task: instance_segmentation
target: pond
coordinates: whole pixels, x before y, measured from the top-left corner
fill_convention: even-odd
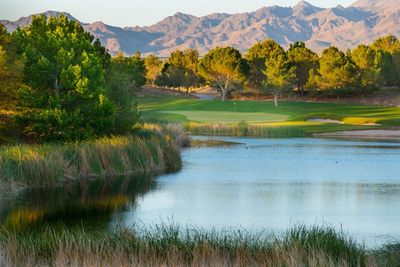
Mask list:
[[[180,172],[154,178],[120,178],[110,181],[100,181],[78,185],[73,188],[48,191],[30,191],[13,200],[2,201],[0,212],[2,224],[28,226],[34,223],[61,221],[68,223],[85,223],[93,227],[108,229],[118,225],[173,223],[210,229],[244,229],[255,232],[262,231],[280,232],[298,224],[331,226],[343,230],[369,246],[377,246],[400,238],[399,224],[400,220],[400,143],[355,141],[306,138],[292,139],[264,139],[209,137],[193,137],[200,139],[214,139],[238,143],[233,145],[191,148],[183,151],[184,168]]]

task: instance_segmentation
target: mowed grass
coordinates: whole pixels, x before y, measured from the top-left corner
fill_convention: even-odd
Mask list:
[[[219,112],[211,111],[184,111],[163,111],[160,113],[165,113],[183,115],[187,121],[191,121],[213,123],[235,123],[239,122],[244,121],[251,123],[272,122],[278,122],[285,121],[289,118],[287,115],[277,114],[273,114],[257,112],[253,113],[247,112],[231,112],[217,111]]]
[[[281,102],[279,107],[275,107],[272,101],[231,101],[184,99],[178,99],[169,97],[159,98],[139,98],[139,108],[142,113],[142,119],[145,121],[172,122],[195,122],[205,124],[236,124],[242,122],[260,127],[279,129],[295,128],[302,131],[307,134],[347,130],[382,129],[400,127],[400,108],[396,107],[363,106],[359,105],[328,103],[288,102]],[[344,123],[340,124],[307,121],[314,118],[336,120]]]

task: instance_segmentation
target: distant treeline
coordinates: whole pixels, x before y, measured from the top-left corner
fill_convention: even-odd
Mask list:
[[[366,94],[377,88],[384,86],[400,86],[400,42],[395,36],[388,36],[377,39],[371,46],[361,45],[345,53],[334,47],[330,47],[324,50],[320,56],[306,47],[303,42],[297,42],[290,45],[289,49],[285,51],[279,44],[270,39],[257,43],[242,56],[240,52],[232,47],[216,48],[210,51],[200,59],[198,51],[193,49],[173,52],[169,58],[163,61],[153,55],[149,55],[145,60],[148,80],[155,85],[161,86],[190,88],[208,84],[220,90],[223,99],[233,91],[238,89],[251,90],[264,93],[272,93],[275,97],[293,91],[302,94],[309,91],[316,95],[343,96]]]
[[[278,96],[292,92],[300,94],[312,93],[316,95],[345,96],[349,95],[366,94],[382,86],[400,86],[400,41],[392,35],[376,40],[371,46],[361,45],[345,53],[334,47],[326,48],[320,57],[301,42],[293,43],[287,51],[273,40],[267,40],[256,44],[248,50],[244,56],[237,50],[231,47],[216,48],[211,50],[201,59],[197,50],[190,49],[183,51],[176,50],[166,61],[151,55],[143,59],[139,53],[127,58],[120,52],[112,58],[107,50],[77,22],[68,20],[66,16],[54,17],[36,16],[28,27],[16,30],[10,35],[4,26],[0,25],[0,142],[3,137],[4,128],[23,139],[34,142],[47,141],[65,141],[84,140],[99,136],[128,133],[136,128],[139,116],[135,102],[136,92],[147,83],[160,86],[190,88],[208,85],[219,89],[224,101],[234,90],[250,90],[274,95],[276,105]]]

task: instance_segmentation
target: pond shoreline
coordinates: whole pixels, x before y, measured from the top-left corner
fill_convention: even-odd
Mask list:
[[[312,136],[317,137],[339,138],[343,139],[352,139],[357,138],[355,139],[376,140],[387,140],[400,141],[400,129],[394,130],[385,130],[381,129],[383,130],[368,130],[348,131],[344,131],[324,133],[317,133]]]
[[[16,193],[23,189],[34,188],[49,188],[63,186],[76,182],[97,179],[104,179],[121,176],[145,174],[156,175],[180,170],[182,165],[180,149],[188,143],[188,137],[184,132],[181,126],[173,124],[161,125],[144,124],[142,132],[124,136],[112,136],[79,143],[57,144],[46,144],[5,146],[0,149],[0,190]]]

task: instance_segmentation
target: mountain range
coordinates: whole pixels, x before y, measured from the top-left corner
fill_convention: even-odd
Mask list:
[[[303,0],[293,7],[282,7],[278,6],[264,7],[253,12],[234,14],[216,13],[200,17],[178,12],[151,26],[119,27],[108,25],[102,22],[86,23],[79,21],[69,14],[64,12],[48,11],[43,14],[47,16],[57,16],[63,14],[74,20],[80,22],[85,29],[99,39],[112,55],[121,50],[129,56],[139,50],[143,55],[151,53],[164,57],[176,49],[195,48],[202,54],[217,46],[232,46],[244,52],[256,42],[268,38],[272,38],[284,47],[288,47],[292,43],[296,41],[303,41],[312,49],[317,52],[321,52],[325,48],[333,45],[343,50],[354,47],[361,43],[369,44],[379,37],[390,34],[400,37],[400,0],[358,0],[349,7],[337,6],[333,8],[319,8]],[[33,15],[27,17],[23,17],[16,21],[0,20],[10,32],[19,27],[25,27],[30,24]]]

